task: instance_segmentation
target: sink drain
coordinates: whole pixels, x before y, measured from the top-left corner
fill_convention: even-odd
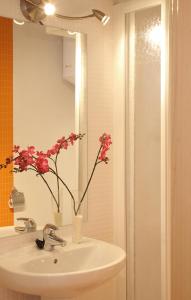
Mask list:
[[[58,259],[54,259],[54,264],[57,264],[58,263]]]

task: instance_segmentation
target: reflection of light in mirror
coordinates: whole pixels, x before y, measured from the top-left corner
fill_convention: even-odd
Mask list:
[[[77,33],[76,36],[76,55],[75,59],[76,63],[75,71],[76,71],[75,77],[76,91],[75,89],[76,97],[76,109],[77,107],[76,115],[78,116],[79,107],[80,101],[81,86],[82,70],[82,54],[81,41],[81,37],[80,33]],[[78,133],[79,127],[79,120],[77,120],[76,130]]]
[[[20,21],[16,19],[13,19],[13,22],[16,24],[21,26],[25,24],[25,22],[24,21]]]
[[[55,14],[56,9],[55,5],[54,5],[51,3],[46,3],[44,6],[44,11],[47,16],[50,16]]]
[[[155,25],[150,28],[149,29],[145,34],[146,39],[153,48],[160,47],[161,47],[162,41],[162,29],[161,24],[157,24]]]
[[[76,35],[78,33],[76,32],[68,31],[68,34],[71,35]]]

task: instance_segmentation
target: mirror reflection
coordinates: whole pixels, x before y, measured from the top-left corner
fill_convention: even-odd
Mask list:
[[[62,29],[42,26],[26,22],[22,27],[5,18],[1,18],[1,32],[6,26],[6,32],[9,27],[12,38],[12,43],[7,41],[3,51],[9,51],[9,60],[10,68],[7,76],[12,76],[12,94],[7,97],[12,98],[13,106],[6,103],[0,103],[4,109],[4,120],[8,115],[10,132],[6,132],[1,140],[4,146],[1,156],[1,160],[10,155],[10,144],[20,145],[23,150],[30,146],[35,146],[37,150],[45,152],[58,142],[58,138],[67,137],[72,133],[86,132],[85,75],[85,37],[79,33],[69,33]],[[4,195],[1,193],[3,206],[8,206],[8,196],[10,188],[14,188],[14,193],[20,193],[21,198],[14,198],[9,202],[9,206],[14,208],[14,224],[16,219],[23,216],[35,219],[37,225],[42,226],[47,223],[55,223],[55,214],[57,210],[54,199],[47,187],[38,176],[29,171],[13,174],[13,180],[1,170],[1,182],[8,188]],[[86,169],[85,154],[80,158],[79,152],[81,148],[86,149],[87,136],[81,142],[83,146],[77,144],[61,151],[58,160],[59,176],[66,182],[76,199],[85,179]],[[72,200],[65,187],[61,186],[59,190],[60,206],[60,211],[64,212],[63,216],[62,225],[70,224],[72,217]],[[54,195],[57,193],[57,182],[55,176],[46,173],[46,179]],[[2,219],[6,219],[6,213],[9,221],[2,221],[1,226],[11,225],[11,218],[10,207],[2,211]],[[9,140],[9,145],[5,148],[6,140]],[[4,80],[1,85],[5,84]]]

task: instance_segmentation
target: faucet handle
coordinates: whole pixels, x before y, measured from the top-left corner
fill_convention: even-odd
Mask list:
[[[16,219],[19,221],[28,221],[30,219],[26,217],[20,217]]]
[[[58,230],[58,227],[52,224],[46,224],[43,230],[43,237],[45,240],[47,236],[50,235],[54,235],[55,230]]]
[[[50,224],[46,224],[43,230],[43,233],[49,234],[48,233],[53,231],[54,233],[54,231],[59,229],[58,228],[56,225]]]
[[[34,219],[25,217],[20,217],[16,219],[18,220],[16,221],[24,221],[24,226],[19,226],[15,227],[15,230],[18,232],[31,232],[36,231],[36,221],[35,223]]]
[[[52,224],[46,224],[43,230],[50,229],[57,230],[58,228],[56,225]]]
[[[65,240],[55,234],[55,231],[59,229],[58,227],[52,224],[46,224],[43,230],[43,241],[37,240],[36,241],[37,247],[41,249],[43,249],[49,251],[53,250],[55,246],[61,245],[59,246],[64,246],[68,243]]]

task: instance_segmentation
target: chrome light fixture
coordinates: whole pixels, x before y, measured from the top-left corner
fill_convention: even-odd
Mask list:
[[[42,24],[41,22],[46,18],[46,15],[42,5],[43,5],[42,1],[36,0],[20,0],[20,5],[21,11],[26,19],[32,22],[36,23],[40,22]]]
[[[42,22],[47,16],[54,15],[58,18],[62,19],[73,20],[80,20],[88,18],[95,17],[104,25],[106,25],[110,19],[111,18],[101,11],[94,9],[92,9],[92,13],[91,14],[79,17],[75,17],[67,16],[59,14],[56,13],[56,8],[54,4],[49,0],[20,0],[20,7],[23,14],[25,18],[32,22],[43,24]]]

